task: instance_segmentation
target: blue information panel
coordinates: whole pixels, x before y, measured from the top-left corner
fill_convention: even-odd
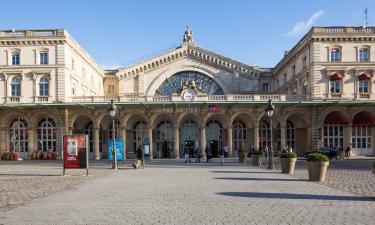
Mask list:
[[[123,140],[115,140],[116,146],[115,144],[116,150],[116,157],[118,161],[123,161],[124,159],[124,145]],[[108,141],[108,158],[109,160],[113,160],[112,157],[112,151],[113,147],[112,146],[113,142],[110,138]]]

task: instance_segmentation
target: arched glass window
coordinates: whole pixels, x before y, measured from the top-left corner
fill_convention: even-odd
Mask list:
[[[158,125],[157,130],[157,147],[158,157],[165,158],[170,158],[171,156],[171,151],[173,148],[174,134],[173,125],[170,121],[164,120]]]
[[[330,56],[331,62],[339,62],[341,60],[340,49],[338,48],[333,48],[332,50],[331,48]]]
[[[155,95],[169,96],[175,93],[180,93],[183,88],[188,85],[201,90],[209,95],[223,95],[224,93],[220,86],[211,78],[201,73],[192,71],[184,71],[175,74],[172,76],[167,78],[160,86],[156,91]]]
[[[16,52],[12,52],[12,65],[20,65],[20,54],[17,50]]]
[[[115,122],[115,137],[116,139],[120,139],[120,125],[121,127],[120,121],[116,119]],[[108,138],[111,139],[112,139],[113,123],[111,123],[108,130]]]
[[[93,123],[91,122],[87,124],[84,130],[84,132],[89,138],[89,148],[90,152],[94,152],[94,142],[95,144],[94,135],[94,130]],[[99,132],[99,151],[102,152],[102,148],[101,147],[104,139],[104,135],[103,132],[102,127],[100,127]]]
[[[11,151],[20,152],[27,152],[28,150],[28,140],[27,127],[27,123],[25,119],[23,118],[16,118],[11,122],[10,127],[9,133],[10,149]]]
[[[38,133],[38,150],[46,151],[49,150],[56,151],[56,126],[55,121],[49,118],[43,118],[38,124],[38,129],[37,127]]]
[[[268,121],[263,120],[260,122],[259,133],[259,147],[263,149],[264,149],[265,146],[269,146],[270,129],[270,125]]]
[[[40,79],[39,84],[39,96],[49,96],[49,79],[45,76],[44,76]]]
[[[295,149],[295,129],[294,125],[291,121],[287,120],[286,133],[286,143],[290,148],[291,146],[294,151]]]
[[[20,96],[21,88],[21,81],[19,77],[14,77],[11,82],[11,96]]]
[[[233,150],[237,153],[240,147],[240,146],[246,143],[247,136],[246,133],[246,127],[244,123],[240,120],[239,121],[238,119],[233,122]]]
[[[359,61],[361,62],[365,62],[369,61],[369,52],[367,48],[363,48],[359,50]]]
[[[133,146],[134,152],[138,147],[143,145],[143,142],[146,137],[146,122],[142,120],[140,120],[134,125],[133,130]]]

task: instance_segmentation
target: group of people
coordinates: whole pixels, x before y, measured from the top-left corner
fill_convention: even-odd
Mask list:
[[[210,162],[212,162],[212,154],[211,149],[207,146],[206,145],[205,151],[207,163]],[[186,163],[191,162],[190,155],[190,150],[187,148],[185,148],[184,151],[184,163]],[[195,161],[196,163],[200,163],[201,154],[200,153],[200,149],[197,147],[194,152],[195,156]],[[218,153],[220,158],[220,165],[222,165],[224,164],[225,150],[222,148],[221,148]]]

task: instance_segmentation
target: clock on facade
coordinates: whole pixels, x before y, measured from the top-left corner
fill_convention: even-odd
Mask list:
[[[188,101],[194,101],[196,97],[196,95],[194,91],[189,90],[183,93],[183,100]]]

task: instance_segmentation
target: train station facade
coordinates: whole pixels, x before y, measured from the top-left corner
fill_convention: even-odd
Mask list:
[[[251,145],[256,149],[262,148],[272,141],[275,151],[287,145],[299,154],[325,146],[345,148],[350,145],[355,155],[371,156],[375,154],[375,87],[373,78],[375,66],[375,27],[313,27],[283,58],[274,68],[264,68],[253,65],[248,65],[197,46],[189,29],[185,31],[181,45],[127,67],[104,71],[95,61],[72,37],[66,30],[0,30],[0,151],[19,151],[22,158],[29,158],[34,151],[61,151],[63,134],[87,134],[89,138],[90,158],[95,159],[106,158],[108,141],[112,135],[112,119],[107,110],[108,103],[113,99],[118,108],[115,120],[115,137],[124,141],[126,157],[132,158],[137,147],[149,142],[150,158],[180,158],[186,147],[194,149],[199,148],[204,158],[206,146],[210,147],[215,158],[220,148],[226,148],[229,157],[236,157],[241,147],[249,150]],[[272,99],[276,111],[272,118],[273,136],[270,140],[270,122],[264,111],[268,99]]]

